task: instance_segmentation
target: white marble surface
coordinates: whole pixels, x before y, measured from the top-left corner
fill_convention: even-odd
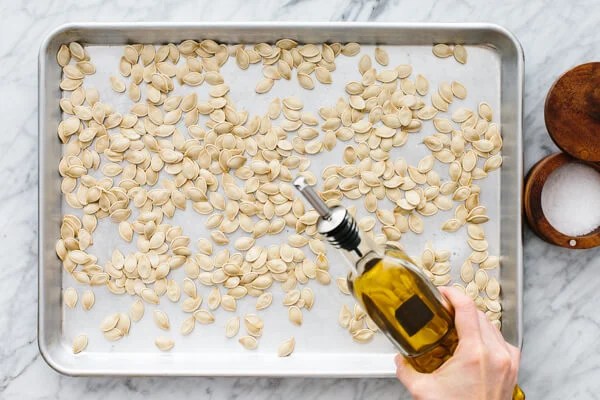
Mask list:
[[[61,376],[49,368],[39,356],[36,342],[37,262],[37,50],[44,35],[59,24],[74,21],[167,21],[323,20],[400,21],[482,21],[498,23],[513,31],[523,44],[526,56],[525,119],[525,165],[528,169],[536,160],[556,149],[544,130],[543,117],[544,97],[553,80],[562,72],[577,64],[598,59],[600,55],[600,32],[598,28],[600,1],[499,1],[483,2],[476,0],[450,1],[347,0],[175,1],[93,0],[35,0],[24,2],[0,0],[2,78],[0,85],[3,128],[0,137],[0,187],[0,236],[3,253],[0,270],[0,399],[101,399],[181,398],[188,396],[210,399],[312,399],[323,398],[388,399],[408,398],[401,385],[392,379],[347,379],[117,378],[73,378]],[[545,244],[527,231],[525,235],[525,340],[520,381],[531,399],[600,399],[600,298],[600,249],[576,252],[561,249]]]

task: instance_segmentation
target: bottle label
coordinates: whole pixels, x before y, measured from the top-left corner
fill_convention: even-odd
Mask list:
[[[419,331],[433,319],[434,314],[421,299],[418,295],[415,294],[397,308],[395,312],[395,316],[397,320],[407,333],[411,337]]]

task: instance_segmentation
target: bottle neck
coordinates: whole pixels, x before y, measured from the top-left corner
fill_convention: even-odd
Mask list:
[[[359,276],[363,273],[366,262],[374,258],[383,258],[383,252],[379,245],[378,247],[375,242],[361,230],[358,229],[360,241],[356,247],[352,250],[347,250],[343,248],[337,248],[344,256],[350,268],[355,276]]]

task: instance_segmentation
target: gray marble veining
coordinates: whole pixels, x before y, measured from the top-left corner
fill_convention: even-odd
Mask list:
[[[35,0],[24,2],[1,0],[0,48],[2,80],[0,84],[3,130],[0,136],[0,201],[0,236],[3,252],[0,273],[0,399],[131,399],[196,397],[210,399],[322,399],[337,398],[360,399],[389,399],[408,398],[401,385],[392,379],[308,379],[158,378],[73,378],[61,376],[49,368],[39,356],[36,343],[37,185],[37,50],[44,35],[59,24],[74,21],[149,21],[342,20],[379,21],[494,22],[513,30],[523,45],[526,57],[524,142],[526,170],[541,157],[557,150],[544,130],[543,107],[546,92],[555,78],[574,65],[598,59],[600,55],[599,2],[594,0],[565,2],[544,0],[489,2],[466,0],[454,2],[423,0],[417,2],[393,0],[261,0],[181,1],[169,0],[150,2],[135,0]],[[600,249],[575,252],[550,246],[525,231],[525,340],[520,381],[530,399],[596,399],[600,398],[600,264]]]

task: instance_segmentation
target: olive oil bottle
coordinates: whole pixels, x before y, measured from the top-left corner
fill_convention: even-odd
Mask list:
[[[453,311],[450,305],[441,294],[402,249],[396,248],[381,249],[366,235],[359,229],[355,221],[344,207],[329,208],[306,182],[302,176],[293,181],[295,186],[320,215],[318,223],[318,232],[343,253],[351,268],[348,277],[348,284],[354,296],[369,316],[417,371],[427,373],[433,372],[451,357],[458,343],[458,337],[454,324]],[[526,397],[517,385],[513,394],[513,399],[520,400]]]
[[[416,370],[423,372],[432,372],[452,355],[458,342],[452,315],[440,294],[420,273],[404,253],[399,250],[388,250],[382,257],[375,254],[371,255],[368,260],[359,260],[361,273],[357,270],[350,273],[348,280],[352,293],[372,319],[403,354]]]

